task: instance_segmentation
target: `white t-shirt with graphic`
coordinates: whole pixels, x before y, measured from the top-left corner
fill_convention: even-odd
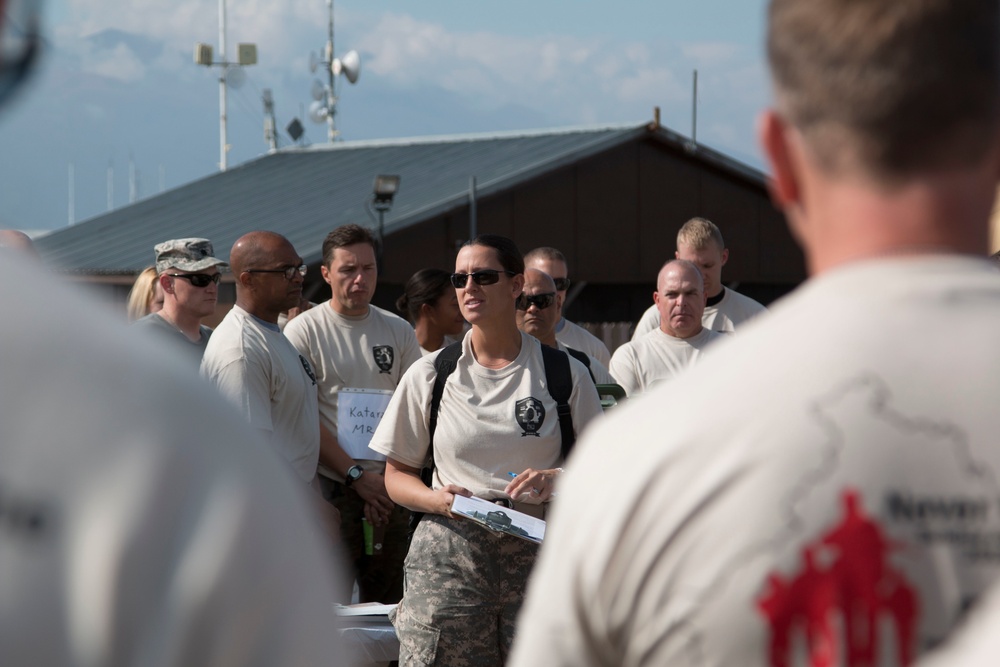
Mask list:
[[[387,402],[389,393],[395,390],[406,370],[422,356],[412,326],[399,316],[374,306],[363,316],[347,316],[337,313],[327,301],[292,319],[283,330],[286,337],[310,362],[316,374],[322,423],[334,434],[344,440],[340,445],[355,459],[368,462],[382,458],[364,452],[368,449],[359,444],[360,450],[351,452],[348,440],[356,429],[361,429],[369,439]],[[382,393],[351,392],[352,407],[344,411],[344,418],[354,421],[344,426],[349,432],[338,432],[341,407],[339,397],[346,390],[377,390]],[[340,474],[321,466],[321,473],[338,481],[343,481]],[[375,470],[384,469],[384,463],[364,467]],[[376,414],[370,420],[357,415]]]
[[[609,369],[612,375],[625,390],[629,397],[649,390],[658,384],[669,379],[701,359],[706,348],[725,335],[704,327],[699,334],[685,339],[674,337],[657,328],[638,340],[624,344],[615,351]]]
[[[218,388],[252,425],[263,432],[273,447],[289,462],[300,478],[308,482],[316,476],[320,446],[318,409],[315,378],[307,360],[293,347],[277,328],[269,326],[238,306],[234,306],[215,330],[202,359],[201,374]]]
[[[1000,413],[996,405],[1000,380],[1000,274],[985,260],[945,256],[858,262],[813,279],[684,374],[684,382],[670,383],[618,409],[591,429],[568,464],[529,592],[511,662],[512,667],[616,665],[747,665],[905,664],[950,633],[965,606],[1000,575]],[[612,461],[643,461],[617,481],[607,473]]]
[[[754,317],[767,311],[765,307],[756,301],[729,288],[724,288],[724,293],[721,301],[711,306],[707,306],[702,317],[703,326],[716,331],[725,332],[733,332],[740,326]],[[632,340],[634,341],[649,332],[660,327],[660,314],[655,304],[647,309],[643,314],[633,333]]]
[[[434,488],[455,484],[469,489],[475,496],[487,499],[504,498],[503,490],[510,481],[509,472],[519,473],[527,468],[552,469],[561,465],[561,435],[556,403],[548,391],[540,342],[523,332],[521,350],[516,360],[501,369],[489,369],[476,362],[470,348],[470,332],[463,340],[463,349],[455,370],[448,378],[442,395],[434,439]],[[421,358],[408,372],[393,397],[371,444],[372,448],[409,466],[422,467],[428,455],[429,434],[428,427],[432,389],[436,375],[434,361],[439,353]],[[574,430],[579,435],[602,410],[595,387],[582,363],[570,357],[573,386],[570,401]]]
[[[597,359],[606,367],[610,364],[611,353],[603,342],[584,328],[564,318],[557,326],[556,336],[557,341],[567,346],[585,353]]]

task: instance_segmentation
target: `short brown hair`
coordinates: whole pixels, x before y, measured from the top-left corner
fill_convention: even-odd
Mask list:
[[[719,251],[725,250],[725,245],[721,232],[715,224],[705,218],[695,217],[687,221],[678,232],[676,242],[678,249],[682,243],[688,245],[697,250],[701,250],[707,247],[710,242],[717,244]]]
[[[892,180],[924,171],[974,163],[983,158],[997,129],[1000,104],[1000,4],[996,0],[770,0],[767,48],[779,111],[802,133],[822,168],[834,173],[856,167],[878,178]]]
[[[348,224],[335,229],[326,236],[322,246],[323,264],[328,267],[333,259],[335,249],[362,243],[370,244],[377,255],[378,249],[376,239],[368,229],[355,224]]]

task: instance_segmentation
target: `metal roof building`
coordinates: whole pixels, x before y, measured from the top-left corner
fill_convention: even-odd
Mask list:
[[[578,297],[586,319],[629,319],[646,307],[657,270],[672,255],[676,231],[690,216],[703,215],[720,225],[732,254],[723,278],[756,289],[761,300],[788,290],[804,278],[801,255],[767,196],[764,174],[703,146],[697,144],[655,123],[393,140],[348,142],[285,149],[39,238],[36,245],[46,262],[82,280],[129,286],[134,275],[153,262],[153,245],[167,239],[194,236],[212,239],[218,256],[225,258],[234,241],[249,230],[268,229],[286,235],[312,269],[320,261],[322,240],[331,229],[350,222],[377,227],[367,208],[376,174],[398,174],[402,181],[392,209],[385,216],[385,255],[376,303],[389,306],[410,274],[427,266],[452,267],[457,244],[468,238],[473,216],[477,231],[508,235],[525,251],[542,244],[558,247],[567,255],[573,282],[594,286]],[[598,308],[597,287],[635,288],[636,298],[616,299],[616,308]],[[314,300],[326,298],[318,271],[311,271],[306,288]],[[475,206],[469,190],[472,176],[476,182]]]

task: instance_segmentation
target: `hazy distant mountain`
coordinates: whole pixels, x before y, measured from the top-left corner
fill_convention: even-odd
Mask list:
[[[113,50],[120,45],[125,45],[143,64],[150,64],[161,55],[164,49],[163,42],[116,29],[107,29],[93,34],[86,38],[88,42],[103,50]]]

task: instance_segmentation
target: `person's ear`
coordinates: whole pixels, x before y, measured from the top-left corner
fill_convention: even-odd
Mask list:
[[[793,154],[794,131],[778,113],[773,110],[765,110],[758,119],[758,137],[771,171],[768,181],[768,189],[773,203],[782,210],[796,207],[801,203],[800,198],[799,174]]]
[[[160,274],[157,279],[164,294],[174,294],[173,279],[165,274]]]
[[[236,279],[240,286],[245,289],[252,290],[252,286],[253,274],[245,271],[236,276]]]
[[[330,272],[329,268],[325,265],[321,264],[320,269],[321,275],[324,281],[328,284],[332,285],[331,280]]]
[[[516,299],[524,290],[525,277],[524,277],[523,273],[513,276],[511,283],[512,283],[513,295]]]
[[[421,318],[433,319],[434,311],[431,305],[427,303],[424,303],[419,306],[418,311],[418,317]]]
[[[728,248],[724,248],[721,253],[721,259],[720,266],[724,267],[728,261],[729,256],[729,252]]]

